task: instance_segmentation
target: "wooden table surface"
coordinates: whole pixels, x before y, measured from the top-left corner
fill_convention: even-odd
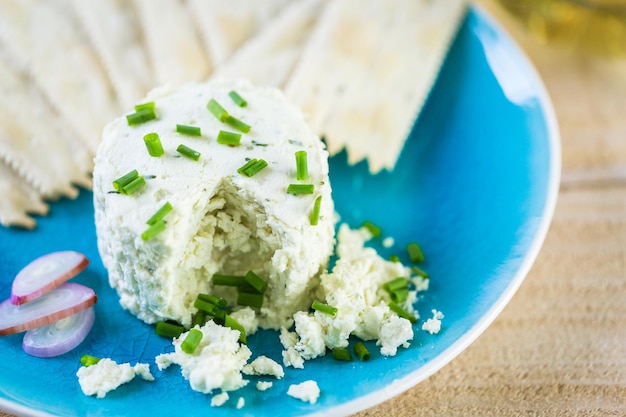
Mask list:
[[[562,177],[560,193],[552,225],[536,262],[520,289],[503,312],[478,340],[452,362],[428,379],[402,394],[380,405],[358,413],[358,417],[389,416],[626,416],[626,61],[605,61],[577,55],[552,46],[543,45],[528,36],[491,0],[477,0],[499,19],[526,52],[543,79],[555,107],[562,138]],[[0,417],[10,416],[0,411]]]

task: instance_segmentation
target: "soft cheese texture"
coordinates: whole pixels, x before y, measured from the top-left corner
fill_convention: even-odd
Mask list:
[[[150,372],[148,364],[143,364],[139,363],[133,366],[128,363],[118,364],[114,361],[108,358],[104,358],[93,365],[80,367],[77,373],[78,379],[81,389],[85,395],[94,395],[98,398],[104,398],[108,392],[114,390],[120,386],[133,380],[136,375],[140,375],[145,380],[153,382],[154,378]]]
[[[208,83],[187,85],[175,91],[155,90],[144,101],[155,101],[157,120],[129,127],[125,117],[118,118],[105,128],[102,143],[95,158],[94,179],[94,202],[99,251],[109,274],[110,283],[119,293],[121,305],[147,323],[171,318],[189,326],[194,310],[193,303],[198,293],[207,292],[222,296],[234,303],[234,292],[212,286],[210,280],[215,273],[243,275],[251,269],[269,283],[258,317],[261,327],[276,328],[289,325],[294,312],[308,308],[311,301],[310,293],[327,264],[334,242],[334,209],[328,175],[328,155],[322,142],[310,130],[299,111],[276,89],[258,88],[245,81],[216,80]],[[242,134],[240,146],[233,147],[216,143],[219,130],[238,132],[208,112],[206,104],[213,98],[231,114],[251,126],[249,133]],[[296,181],[295,151],[304,150],[308,153],[309,180],[300,182],[314,184],[315,190],[312,195],[292,195],[287,193],[287,186]],[[112,181],[134,169],[146,178],[146,185],[135,194],[125,195],[114,192]],[[165,218],[167,225],[163,232],[149,241],[143,241],[141,235],[147,228],[146,222],[168,200],[174,208]],[[159,134],[165,153],[162,157],[150,157],[143,140],[144,135],[153,131]],[[269,166],[251,178],[236,172],[249,158],[265,159]],[[202,130],[202,137],[186,136],[175,132],[176,124],[199,126]],[[178,155],[176,149],[181,143],[201,153],[197,162]],[[319,224],[312,227],[309,218],[316,196],[322,196]],[[246,107],[238,107],[227,94],[234,89],[249,102]]]

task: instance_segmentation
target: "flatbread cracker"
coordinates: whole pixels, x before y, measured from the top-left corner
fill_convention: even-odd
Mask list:
[[[153,66],[157,83],[175,86],[192,81],[198,81],[206,79],[212,70],[212,65],[192,22],[192,17],[182,2],[178,0],[135,0],[149,56]]]
[[[73,15],[64,0],[2,0],[0,4],[0,39],[14,60],[27,69],[32,78],[57,110],[94,154],[100,141],[101,131],[105,124],[119,113],[119,107],[114,98],[110,84],[97,57],[79,29]]]
[[[302,48],[313,29],[326,0],[299,0],[280,12],[259,34],[246,43],[223,65],[212,75],[217,78],[241,78],[248,79],[256,84],[282,88],[289,77],[301,53]]]
[[[367,159],[372,174],[384,169],[392,170],[400,152],[433,84],[445,55],[465,13],[466,5],[463,0],[374,0],[365,2],[357,0],[334,0],[328,4],[294,73],[286,87],[286,94],[302,108],[314,130],[326,138],[330,154],[334,154],[346,147],[349,163]]]
[[[0,196],[0,223],[4,226],[17,226],[31,229],[35,227],[36,223],[34,219],[29,214],[44,215],[48,213],[48,206],[41,199],[38,193],[33,189],[18,175],[6,164],[0,161]]]
[[[79,140],[69,135],[67,129],[63,129],[61,122],[39,91],[11,66],[4,53],[0,53],[0,159],[4,160],[47,199],[56,199],[62,196],[73,198],[77,196],[78,190],[71,184],[74,183],[86,187],[91,187],[91,178],[89,174],[92,167],[92,156]]]
[[[71,0],[75,11],[83,27],[106,69],[120,103],[124,109],[131,109],[155,84],[153,70],[148,58],[143,40],[138,16],[131,2],[124,0],[102,0],[86,2],[82,0]]]
[[[238,48],[251,38],[269,23],[282,7],[288,5],[290,0],[187,0],[195,22],[200,31],[214,67],[218,68],[226,62]]]

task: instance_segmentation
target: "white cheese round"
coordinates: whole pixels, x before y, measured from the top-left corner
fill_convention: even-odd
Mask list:
[[[322,141],[310,130],[300,112],[276,89],[255,87],[246,81],[217,80],[208,83],[187,85],[175,91],[155,90],[144,101],[155,101],[157,119],[130,127],[125,117],[117,118],[105,128],[102,141],[95,159],[93,179],[95,214],[99,250],[112,287],[119,293],[121,305],[147,323],[171,318],[189,326],[194,309],[193,304],[198,293],[211,293],[225,297],[234,304],[236,296],[233,290],[211,285],[213,274],[244,275],[250,269],[269,283],[259,315],[260,325],[265,328],[279,328],[290,324],[294,312],[308,308],[311,301],[310,293],[328,262],[334,243],[334,208],[328,174],[328,154]],[[206,107],[210,99],[214,99],[233,116],[251,126],[250,132],[242,134],[239,147],[219,144],[216,139],[220,130],[238,132],[234,128],[218,120]],[[148,227],[146,221],[167,201],[174,209],[165,216],[166,228],[154,238],[144,242],[141,235]],[[147,184],[133,194],[127,195],[115,192],[112,182],[135,168]],[[165,154],[159,157],[149,156],[143,137],[152,131],[159,135]],[[269,165],[251,178],[236,172],[251,158],[264,159]],[[295,151],[307,151],[309,180],[297,181]],[[287,194],[287,187],[291,184],[314,184],[314,194],[298,195]],[[176,124],[199,126],[202,134],[199,138],[176,133]],[[198,161],[181,156],[176,150],[181,143],[201,153]],[[310,214],[317,196],[322,196],[318,225],[310,225]],[[245,107],[238,107],[228,95],[234,89],[248,102]]]

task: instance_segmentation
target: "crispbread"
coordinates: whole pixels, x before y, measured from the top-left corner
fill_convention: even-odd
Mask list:
[[[149,56],[153,66],[157,84],[169,84],[174,86],[191,81],[198,81],[203,80],[210,74],[212,67],[210,60],[192,23],[192,17],[180,0],[134,0],[138,12]]]
[[[226,1],[220,0],[187,0],[191,9],[195,21],[200,31],[214,67],[217,68],[224,64],[237,49],[262,29],[276,14],[284,6],[288,4],[290,0],[230,0]]]
[[[392,169],[402,149],[405,140],[431,88],[452,38],[456,32],[466,8],[464,0],[374,0],[365,2],[357,0],[335,0],[328,4],[294,73],[286,87],[286,94],[302,108],[316,132],[325,137],[331,155],[346,147],[349,163],[355,163],[366,158],[371,172],[375,173],[384,168]]]
[[[155,82],[152,67],[148,59],[143,41],[138,17],[131,3],[125,0],[100,0],[93,2],[86,2],[82,0],[72,0],[72,4],[84,30],[88,35],[90,40],[103,63],[115,90],[119,101],[124,109],[130,108],[139,100],[153,87]]]
[[[256,84],[277,87],[283,87],[300,55],[302,48],[315,24],[326,0],[300,0],[292,4],[275,17],[259,34],[246,43],[223,65],[214,73],[214,77],[244,78],[250,80]]]
[[[79,191],[71,184],[75,183],[87,187],[91,187],[91,179],[89,175],[92,165],[91,155],[82,143],[62,128],[58,117],[37,89],[33,86],[10,65],[4,53],[0,53],[0,158],[11,166],[45,198],[55,199],[61,196],[75,197]]]
[[[48,211],[48,207],[41,199],[38,193],[27,184],[24,179],[19,176],[7,165],[0,160],[0,196],[0,224],[7,226],[18,226],[30,229],[36,226],[35,220],[27,214],[45,215]]]
[[[33,79],[48,99],[94,154],[99,141],[101,128],[119,112],[119,108],[101,65],[91,47],[85,40],[64,0],[3,0],[0,4],[0,38],[13,59],[21,66],[27,69]]]

